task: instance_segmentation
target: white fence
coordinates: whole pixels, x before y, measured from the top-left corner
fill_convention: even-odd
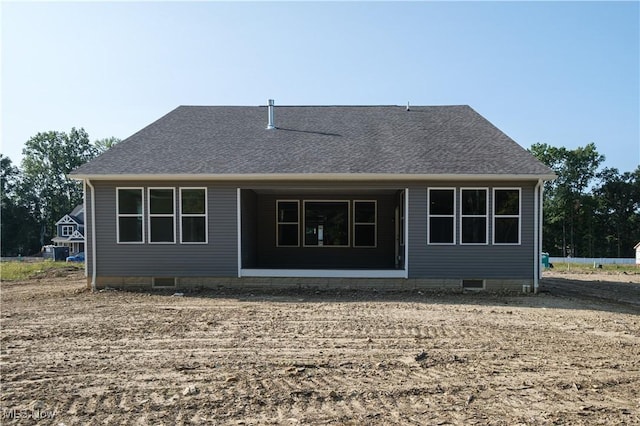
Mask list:
[[[628,264],[632,265],[636,263],[634,258],[585,258],[563,257],[550,257],[549,261],[555,264],[568,263],[591,264],[624,264],[624,265]]]

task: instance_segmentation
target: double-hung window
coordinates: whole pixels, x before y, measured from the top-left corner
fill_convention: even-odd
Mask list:
[[[278,200],[276,204],[277,241],[277,247],[295,247],[299,246],[299,200]]]
[[[455,213],[456,209],[455,200],[455,189],[451,188],[430,188],[428,191],[428,240],[429,244],[455,244]]]
[[[515,245],[520,244],[520,222],[521,200],[521,192],[520,188],[495,188],[493,195],[493,206],[494,218],[493,227],[493,244],[511,244]]]
[[[70,236],[73,234],[74,230],[74,226],[72,225],[62,225],[61,228],[61,236]]]
[[[485,188],[461,188],[461,244],[487,244],[488,226],[487,214],[488,212],[488,190]]]
[[[208,234],[207,227],[207,192],[206,188],[180,188],[180,225],[181,243],[206,243]]]
[[[175,188],[148,188],[149,230],[149,243],[175,243]]]
[[[144,213],[143,192],[143,188],[117,188],[116,200],[117,222],[117,243],[144,243],[143,230],[143,219]]]
[[[376,201],[362,201],[354,200],[354,215],[353,230],[354,240],[353,247],[376,247],[377,242],[376,238],[377,206]]]

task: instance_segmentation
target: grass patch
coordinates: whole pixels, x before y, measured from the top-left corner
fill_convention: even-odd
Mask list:
[[[597,273],[619,273],[640,274],[640,267],[633,264],[601,264],[602,268],[595,267],[594,269],[593,263],[577,263],[553,262],[554,267],[553,271],[561,272],[582,273],[588,274]]]
[[[49,260],[33,262],[20,262],[16,261],[4,262],[0,263],[0,279],[3,281],[11,281],[26,280],[31,278],[48,274],[57,270],[79,270],[84,268],[84,263],[77,264],[62,262],[56,262]]]

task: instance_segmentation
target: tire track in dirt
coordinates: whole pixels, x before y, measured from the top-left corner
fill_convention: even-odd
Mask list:
[[[38,403],[59,413],[55,421],[67,424],[175,424],[180,423],[245,424],[483,424],[549,424],[558,420],[577,425],[638,423],[640,376],[640,321],[637,316],[590,298],[573,301],[544,294],[534,297],[396,294],[388,301],[383,295],[350,294],[328,300],[312,293],[288,295],[210,294],[185,298],[124,292],[76,293],[72,283],[61,283],[50,293],[30,284],[5,300],[3,287],[0,350],[3,383],[0,401],[3,408],[28,408]]]

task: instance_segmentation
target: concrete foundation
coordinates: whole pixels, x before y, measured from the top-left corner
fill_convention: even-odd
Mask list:
[[[314,289],[384,290],[396,291],[409,290],[443,290],[492,291],[533,292],[533,280],[521,279],[485,279],[483,288],[473,289],[463,289],[462,279],[374,278],[304,278],[282,277],[275,278],[267,277],[175,277],[175,287],[153,287],[153,277],[97,277],[96,286],[99,290],[108,287],[112,288],[138,290],[143,289],[173,289],[178,290],[228,288],[247,289]],[[91,278],[88,278],[88,287],[91,288]]]

